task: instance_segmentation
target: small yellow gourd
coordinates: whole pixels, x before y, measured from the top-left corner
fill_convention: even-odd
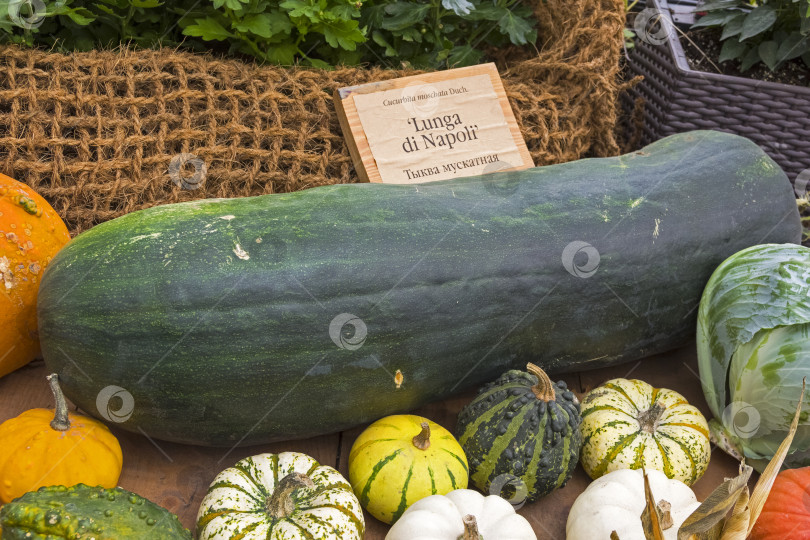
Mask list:
[[[380,419],[369,426],[357,439],[351,449],[349,459],[349,479],[353,489],[363,507],[376,518],[386,523],[394,523],[410,505],[423,498],[435,494],[444,495],[453,490],[467,488],[469,474],[467,460],[463,450],[451,433],[441,426],[423,417],[412,415],[394,415]]]
[[[65,398],[58,384],[57,374],[52,374],[47,377],[56,402],[56,411],[39,408],[29,410],[0,424],[0,503],[7,503],[27,492],[36,490],[41,487],[57,485],[69,487],[79,483],[113,489],[117,484],[122,468],[122,452],[118,441],[106,426],[95,420],[81,415],[69,414]]]

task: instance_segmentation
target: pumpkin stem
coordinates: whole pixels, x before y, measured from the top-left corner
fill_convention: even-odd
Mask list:
[[[430,428],[428,422],[422,422],[421,427],[422,429],[420,433],[413,437],[412,442],[415,447],[421,450],[427,450],[430,446]]]
[[[464,532],[459,540],[482,540],[478,530],[476,518],[472,514],[468,514],[463,517],[464,528]]]
[[[59,431],[67,431],[70,427],[68,408],[65,397],[58,383],[58,375],[54,373],[45,377],[48,381],[55,400],[55,413],[54,418],[50,424],[53,429]]]
[[[674,524],[671,513],[671,505],[668,501],[661,499],[657,504],[657,511],[662,530],[666,530],[672,527]]]
[[[291,497],[292,492],[300,488],[314,488],[315,484],[309,477],[304,474],[296,472],[292,472],[283,478],[276,487],[271,495],[266,499],[266,509],[269,515],[275,519],[283,519],[289,517],[295,510],[295,503]]]
[[[649,409],[638,414],[637,420],[642,430],[650,434],[656,433],[655,432],[658,422],[665,411],[665,407],[655,402],[650,409]]]
[[[540,368],[532,363],[527,363],[527,371],[538,379],[537,384],[531,387],[531,389],[535,396],[539,399],[546,402],[550,402],[555,400],[556,396],[553,383],[545,372]]]

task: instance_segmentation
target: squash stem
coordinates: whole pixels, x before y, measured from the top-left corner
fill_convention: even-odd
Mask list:
[[[478,530],[476,518],[472,514],[468,514],[463,517],[464,528],[464,532],[460,540],[482,540]]]
[[[652,407],[645,411],[640,412],[637,419],[642,430],[650,434],[654,434],[658,426],[658,422],[665,411],[665,407],[655,402]]]
[[[550,402],[556,400],[556,395],[553,383],[545,372],[539,367],[531,363],[527,363],[527,371],[538,379],[538,382],[531,389],[535,396],[539,399],[546,402]]]
[[[300,488],[314,488],[315,484],[309,477],[302,473],[294,472],[284,477],[275,488],[272,494],[266,499],[266,510],[273,519],[283,519],[289,517],[295,510],[296,506],[291,496],[293,491]]]
[[[656,510],[658,514],[662,530],[666,530],[672,527],[674,523],[671,513],[671,505],[667,500],[661,499],[657,504]]]
[[[55,411],[54,418],[50,424],[53,429],[59,431],[66,431],[70,428],[69,415],[65,397],[58,383],[58,375],[54,373],[45,377],[48,381],[55,400]]]
[[[430,446],[430,428],[428,422],[422,422],[421,427],[422,429],[420,433],[413,437],[412,442],[415,447],[421,450],[427,450]]]

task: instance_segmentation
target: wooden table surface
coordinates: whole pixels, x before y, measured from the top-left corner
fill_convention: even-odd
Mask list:
[[[237,449],[233,451],[189,446],[148,439],[143,436],[112,428],[122,445],[124,464],[119,486],[144,496],[176,513],[185,526],[193,530],[198,507],[210,483],[218,472],[247,456],[265,452],[297,451],[309,454],[322,463],[336,466],[343,475],[348,476],[347,459],[352,443],[362,430],[362,426],[352,430],[305,440],[276,443]],[[554,377],[564,379],[579,396],[609,379],[620,377],[638,378],[658,387],[671,388],[681,393],[710,419],[710,414],[700,387],[694,345],[637,362],[614,367]],[[589,483],[589,479],[579,465],[572,478],[564,488],[519,509],[519,513],[530,521],[539,539],[564,539],[568,512],[575,499]],[[34,407],[53,408],[52,399],[45,378],[47,371],[40,360],[0,379],[0,422]],[[707,474],[692,487],[701,501],[725,478],[737,475],[737,463],[714,446]],[[472,399],[473,391],[426,406],[412,412],[428,417],[451,430],[455,427],[457,412]],[[366,514],[367,533],[365,538],[369,540],[383,539],[389,527]]]

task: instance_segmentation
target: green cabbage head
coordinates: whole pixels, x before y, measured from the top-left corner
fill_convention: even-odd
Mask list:
[[[785,463],[786,468],[810,465],[810,293],[810,249],[794,244],[765,244],[744,249],[725,260],[713,273],[703,293],[699,308],[697,331],[697,350],[701,381],[706,400],[715,417],[710,423],[713,441],[736,457],[743,457],[761,473],[787,434],[800,395],[803,377],[807,376],[809,386],[796,435]]]

